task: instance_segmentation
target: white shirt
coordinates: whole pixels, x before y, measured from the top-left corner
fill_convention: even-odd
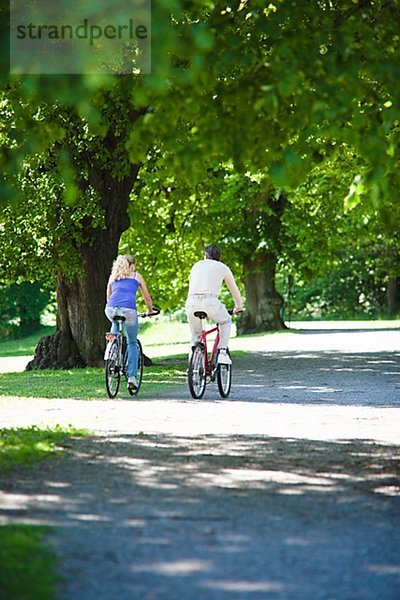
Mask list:
[[[242,307],[242,302],[240,293],[230,269],[222,262],[210,259],[203,259],[194,264],[191,270],[189,281],[189,296],[195,294],[209,294],[218,297],[224,280],[234,299],[236,307]]]

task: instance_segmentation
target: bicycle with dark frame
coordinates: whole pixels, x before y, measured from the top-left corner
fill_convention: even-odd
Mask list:
[[[106,390],[109,398],[115,398],[119,390],[122,376],[128,383],[128,355],[126,339],[123,324],[126,319],[121,315],[117,315],[112,319],[118,324],[118,330],[116,333],[108,332],[106,334],[107,345],[105,355],[105,374]],[[138,354],[138,363],[136,379],[137,383],[136,387],[127,387],[128,391],[131,396],[137,396],[141,386],[143,376],[144,356],[141,342],[137,338]],[[147,312],[138,313],[138,317],[149,317],[159,315],[160,309],[154,309],[150,316]]]

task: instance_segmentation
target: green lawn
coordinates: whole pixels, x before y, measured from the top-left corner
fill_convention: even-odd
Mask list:
[[[83,369],[63,370],[57,371],[49,370],[13,373],[0,373],[0,395],[6,396],[55,398],[98,399],[106,398],[104,369],[98,368],[87,368]],[[186,366],[187,356],[177,356],[172,359],[163,360],[155,359],[160,364],[152,367],[145,367],[142,388],[140,392],[140,396],[152,394],[162,387],[173,385],[184,380],[186,375]],[[160,320],[152,322],[143,322],[140,338],[145,346],[170,344],[176,341],[187,341],[187,324],[165,320]],[[33,355],[38,341],[42,336],[51,334],[54,330],[51,326],[42,329],[35,334],[25,339],[0,342],[0,357],[25,356]],[[122,385],[119,396],[130,397]]]
[[[170,345],[178,343],[189,343],[189,330],[187,324],[167,319],[160,318],[156,320],[143,319],[140,322],[139,336],[144,346],[157,345]],[[28,337],[15,340],[0,341],[0,357],[25,356],[30,356],[34,354],[37,343],[41,337],[52,334],[55,330],[54,327],[43,327],[36,333]]]
[[[73,437],[83,436],[89,432],[82,430],[78,430],[70,426],[66,428],[56,425],[55,427],[42,429],[36,426],[16,428],[4,428],[0,429],[0,473],[8,472],[14,465],[29,465],[45,458],[49,458],[61,454],[69,444],[69,440]]]
[[[49,335],[55,331],[54,327],[43,327],[37,332],[28,337],[15,340],[4,341],[0,341],[0,357],[25,356],[30,356],[34,354],[37,343],[41,337]]]
[[[147,320],[141,321],[142,325],[139,329],[139,335],[140,339],[145,346],[158,345],[170,345],[178,343],[189,343],[190,335],[188,324],[168,319],[158,318],[151,321]]]
[[[9,524],[0,526],[0,598],[18,600],[55,600],[56,596],[57,572],[57,562],[53,551],[44,538],[53,531],[50,527],[20,524]],[[0,429],[0,472],[4,476],[12,476],[14,466],[28,466],[40,460],[58,456],[68,448],[71,438],[85,435],[89,432],[75,429],[71,426],[64,428],[58,426],[42,429],[35,427]]]
[[[0,396],[34,397],[51,398],[68,398],[88,400],[93,399],[103,399],[107,398],[105,383],[104,369],[96,368],[88,368],[84,369],[62,370],[44,370],[15,373],[0,373]],[[174,359],[164,360],[162,364],[150,367],[145,367],[142,385],[139,396],[147,396],[157,393],[157,391],[184,381],[186,376],[187,357],[174,357]],[[120,395],[130,397],[122,381]]]
[[[13,524],[0,526],[0,598],[12,600],[56,600],[56,585],[58,578],[56,574],[57,563],[54,553],[45,540],[45,536],[52,532],[51,528],[42,526],[24,525],[17,525]]]

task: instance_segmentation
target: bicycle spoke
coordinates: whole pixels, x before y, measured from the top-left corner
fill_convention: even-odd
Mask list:
[[[227,364],[219,364],[217,368],[217,380],[218,388],[220,395],[224,398],[228,397],[231,388],[232,376],[232,366]],[[230,355],[228,349],[228,355]]]
[[[190,391],[193,398],[200,399],[204,394],[206,383],[206,375],[204,367],[204,350],[201,345],[197,345],[194,349],[191,358],[188,370],[188,382]]]
[[[119,389],[120,384],[121,372],[121,368],[119,364],[119,351],[118,344],[115,340],[111,346],[105,365],[106,385],[107,393],[110,398],[114,398],[117,394]]]

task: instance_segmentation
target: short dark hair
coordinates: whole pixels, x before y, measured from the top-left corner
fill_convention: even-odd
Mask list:
[[[219,261],[221,256],[221,248],[217,245],[212,244],[212,245],[207,246],[204,250],[204,254],[206,255],[208,259]]]

